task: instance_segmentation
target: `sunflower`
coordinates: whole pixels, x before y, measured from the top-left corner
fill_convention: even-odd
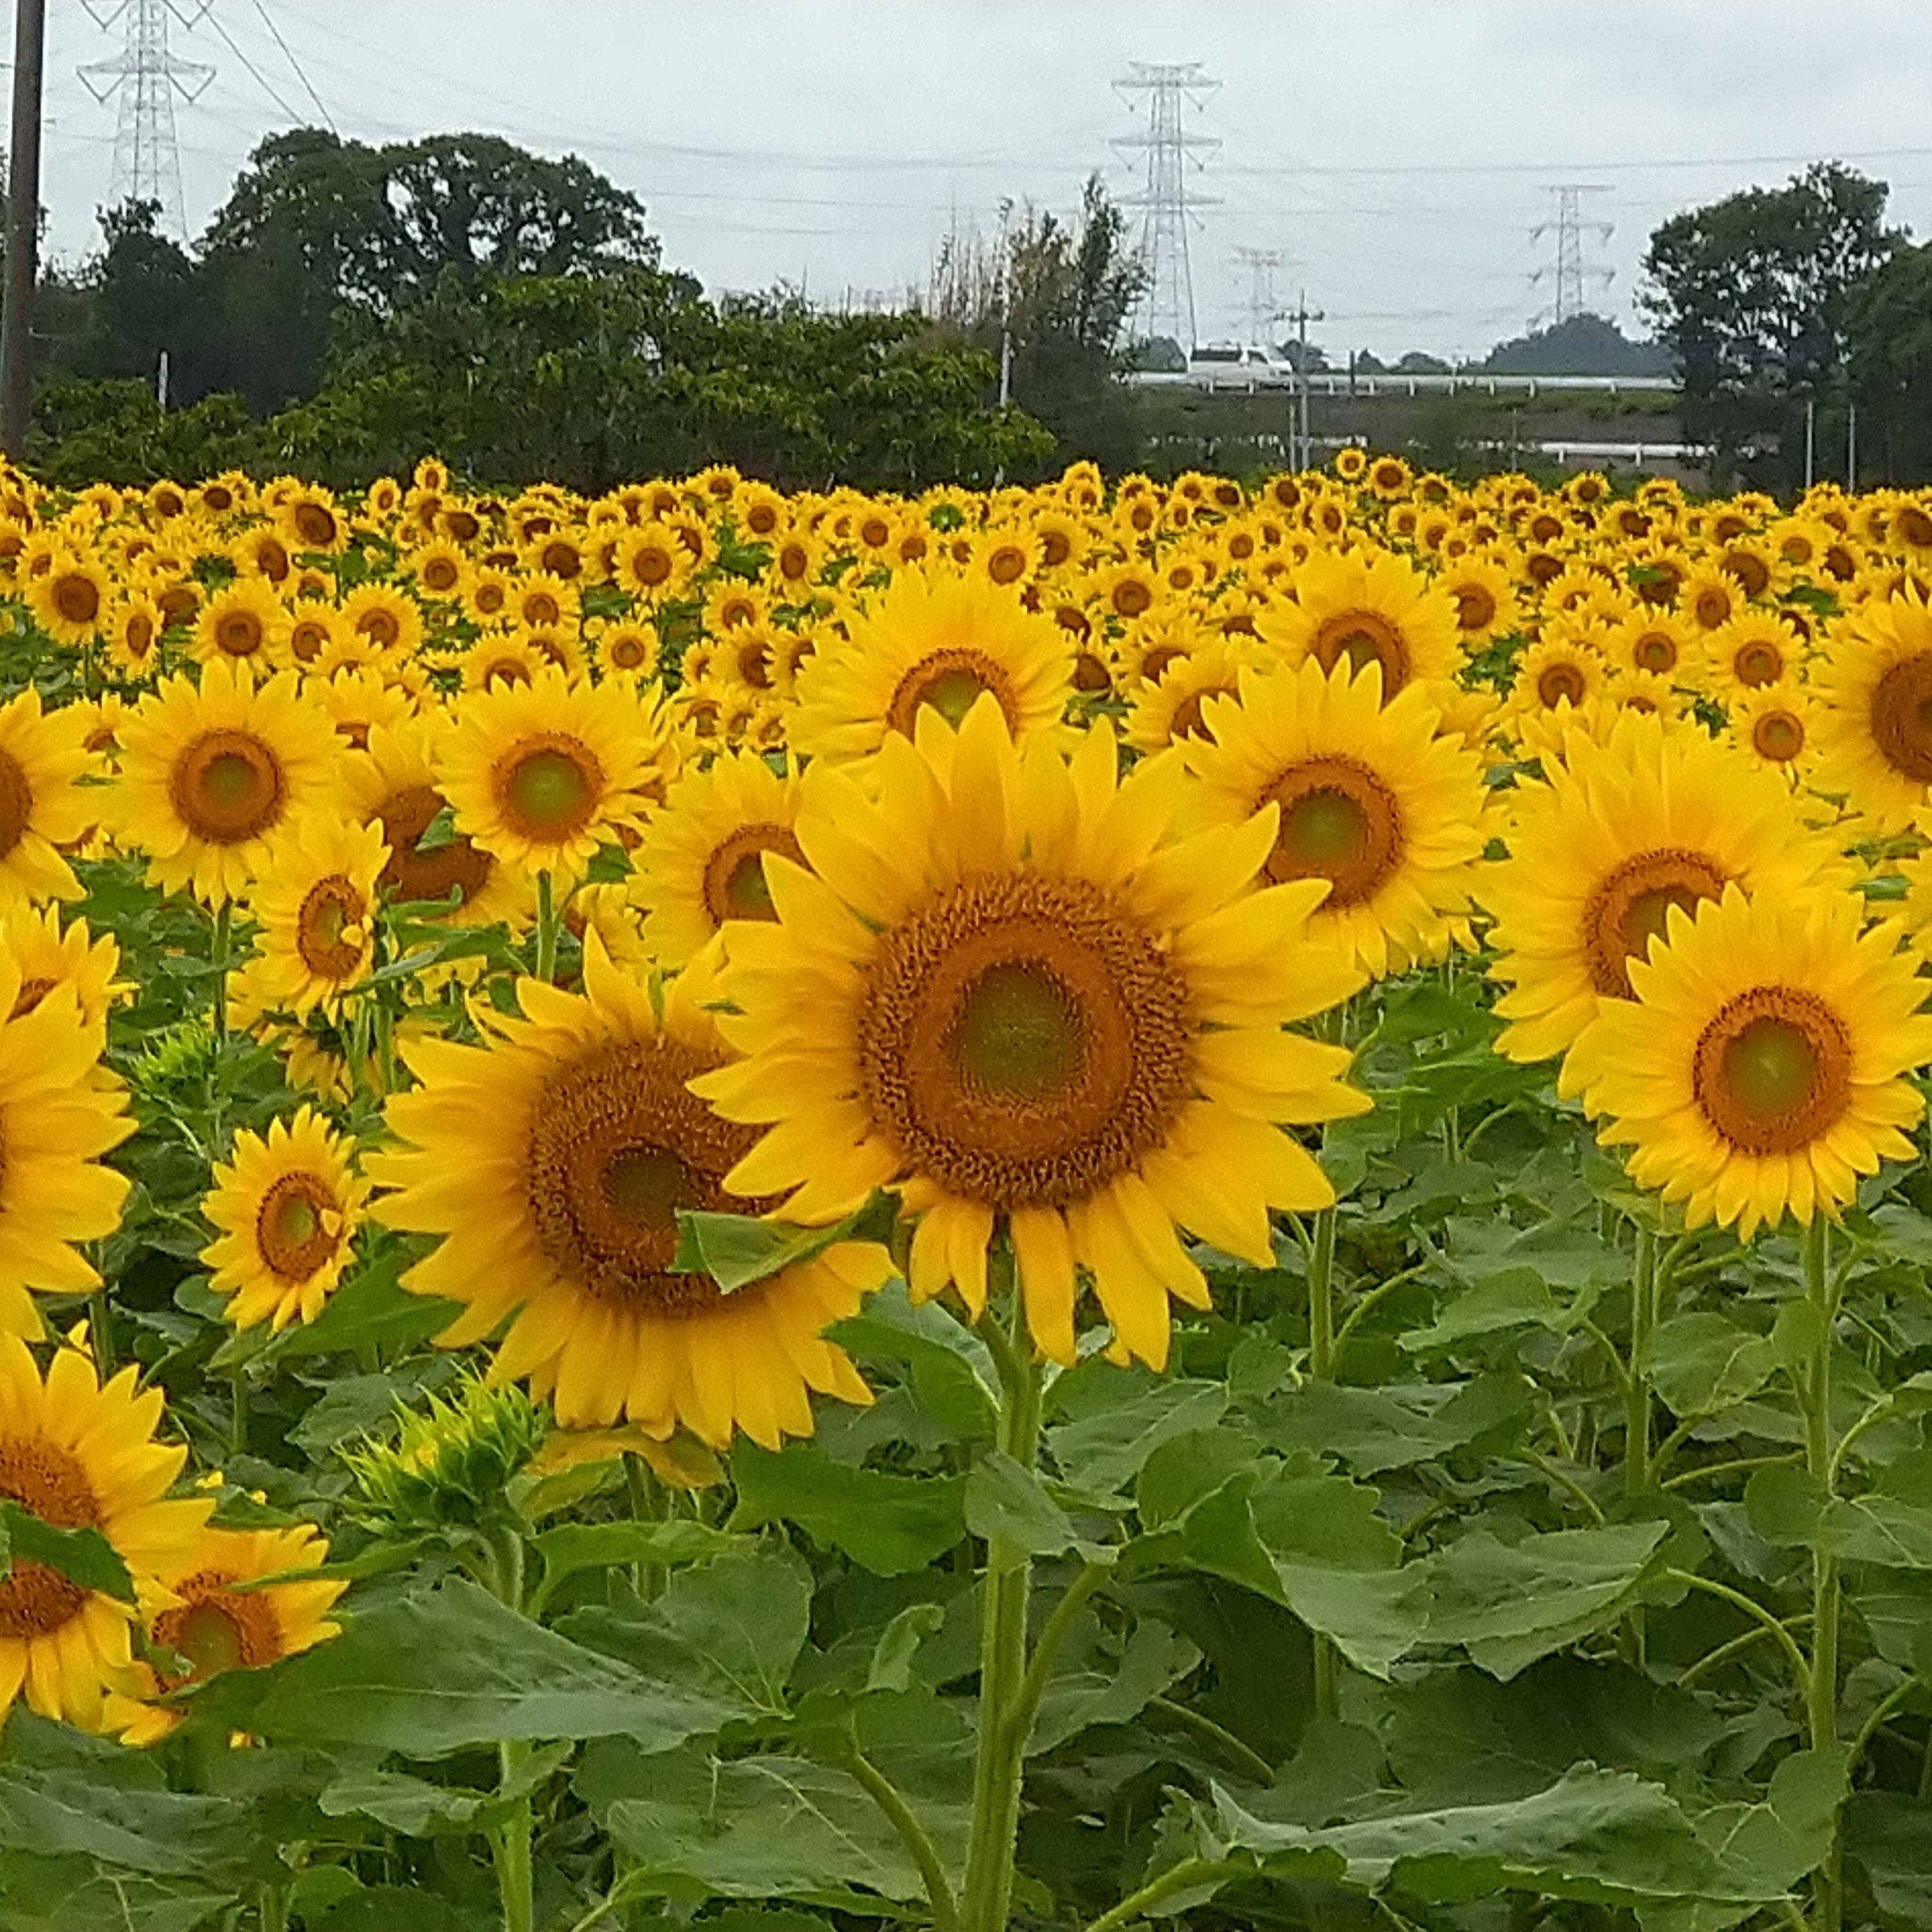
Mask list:
[[[1183,655],[1174,655],[1158,675],[1134,692],[1122,728],[1127,744],[1144,754],[1210,734],[1203,708],[1216,698],[1234,695],[1251,655],[1232,642],[1206,644]]]
[[[568,684],[560,672],[548,669],[530,683],[465,694],[454,708],[452,728],[436,742],[439,783],[452,809],[456,828],[500,860],[566,881],[580,878],[599,846],[637,824],[643,802],[639,789],[663,734],[653,710],[625,687]]]
[[[1604,1000],[1630,997],[1630,970],[1663,932],[1670,907],[1690,908],[1733,885],[1785,902],[1847,876],[1834,847],[1802,824],[1786,782],[1694,728],[1624,712],[1600,746],[1573,732],[1563,761],[1546,761],[1546,782],[1520,788],[1508,839],[1508,860],[1484,871],[1479,893],[1496,922],[1490,938],[1499,956],[1492,973],[1510,987],[1494,1009],[1507,1024],[1496,1044],[1507,1058],[1527,1063],[1565,1053]]]
[[[415,553],[412,559],[416,581],[423,592],[434,598],[448,602],[462,596],[470,578],[470,567],[466,552],[459,544],[445,539],[434,542]]]
[[[605,622],[590,638],[592,658],[604,676],[630,680],[650,675],[656,664],[658,644],[655,631],[646,625],[620,620]]]
[[[1518,657],[1505,704],[1505,713],[1512,721],[1564,709],[1579,710],[1603,693],[1610,668],[1592,638],[1566,628],[1550,632]]]
[[[1844,797],[1887,835],[1904,830],[1932,793],[1932,614],[1924,600],[1909,594],[1863,605],[1831,628],[1825,653],[1812,667],[1811,681],[1818,704],[1816,739],[1820,758],[1814,781],[1820,790]]]
[[[420,647],[424,635],[424,621],[421,608],[400,586],[382,583],[367,583],[352,591],[340,607],[338,622],[342,630],[368,641],[380,658],[406,657]]]
[[[0,906],[81,896],[80,884],[56,847],[78,841],[96,820],[98,794],[91,797],[77,782],[95,763],[86,743],[92,721],[86,710],[74,705],[44,712],[38,692],[30,686],[0,708]]]
[[[247,663],[262,672],[290,655],[292,618],[278,596],[263,578],[243,576],[210,593],[196,616],[190,647],[195,658],[203,663],[221,658]]]
[[[1802,657],[1798,640],[1777,613],[1748,610],[1702,637],[1702,686],[1721,703],[1729,704],[1742,695],[1796,676]]]
[[[154,1442],[164,1400],[158,1388],[137,1394],[131,1366],[101,1386],[88,1356],[74,1347],[58,1348],[44,1380],[22,1340],[0,1334],[0,1494],[45,1524],[59,1528],[95,1528],[134,1575],[141,1610],[153,1613],[172,1600],[154,1579],[185,1556],[213,1506],[212,1499],[164,1500],[185,1460],[186,1449]],[[74,1582],[50,1566],[16,1556],[0,1586],[0,1710],[22,1695],[40,1715],[100,1729],[110,1688],[123,1679],[133,1660],[130,1629],[136,1608]]]
[[[1202,815],[1209,823],[1241,824],[1271,802],[1279,811],[1278,832],[1262,872],[1270,882],[1325,878],[1330,892],[1308,918],[1309,937],[1333,945],[1351,967],[1378,977],[1436,954],[1448,943],[1451,921],[1466,918],[1476,864],[1486,842],[1483,761],[1454,738],[1436,735],[1439,721],[1427,691],[1413,685],[1383,706],[1376,665],[1352,676],[1345,662],[1327,674],[1311,659],[1292,672],[1241,677],[1239,699],[1210,698],[1205,706],[1206,733],[1186,746],[1186,763],[1202,782]]]
[[[758,1212],[766,1204],[728,1192],[724,1178],[757,1138],[694,1097],[686,1083],[726,1057],[707,1004],[718,997],[711,966],[700,961],[652,993],[612,965],[594,931],[586,938],[583,994],[520,981],[520,1018],[481,1013],[492,1037],[482,1047],[430,1040],[403,1049],[422,1088],[392,1098],[385,1118],[403,1148],[369,1157],[370,1174],[388,1192],[374,1211],[394,1226],[441,1237],[440,1246],[404,1276],[405,1286],[466,1304],[441,1341],[453,1347],[482,1340],[509,1322],[491,1372],[552,1396],[560,1422],[573,1428],[628,1420],[662,1439],[680,1424],[716,1447],[738,1429],[766,1447],[812,1430],[810,1389],[863,1402],[869,1394],[843,1353],[820,1336],[890,1272],[884,1252],[868,1244],[836,1243],[815,1258],[725,1295],[703,1274],[674,1270],[680,1208]]]
[[[319,812],[290,822],[272,840],[260,874],[249,891],[250,907],[260,928],[256,940],[262,963],[258,984],[273,1006],[302,1017],[318,1007],[333,1015],[348,993],[366,977],[374,962],[377,882],[390,856],[380,829]]]
[[[1456,602],[1448,592],[1401,555],[1371,547],[1344,555],[1317,550],[1291,577],[1292,598],[1271,602],[1256,618],[1257,632],[1292,665],[1311,657],[1326,670],[1345,658],[1358,670],[1372,661],[1381,664],[1384,698],[1391,698],[1410,682],[1451,679],[1463,664]]]
[[[656,602],[676,594],[692,571],[694,560],[677,532],[662,521],[652,520],[628,533],[618,544],[615,557],[615,582],[634,596]]]
[[[814,874],[776,855],[765,861],[778,920],[729,926],[723,1033],[747,1057],[694,1083],[727,1116],[770,1128],[728,1178],[740,1190],[787,1196],[787,1212],[810,1223],[836,1219],[886,1186],[914,1216],[908,1280],[921,1300],[953,1286],[976,1318],[986,1301],[988,1248],[1002,1227],[1010,1240],[1034,1342],[1056,1361],[1074,1360],[1076,1284],[1084,1268],[1110,1324],[1114,1358],[1163,1364],[1169,1347],[1169,1296],[1205,1306],[1208,1287],[1176,1225],[1261,1266],[1272,1264],[1268,1208],[1317,1209],[1334,1196],[1316,1160],[1278,1123],[1313,1123],[1364,1110],[1368,1102],[1342,1082],[1348,1054],[1281,1030],[1346,997],[1361,980],[1306,930],[1328,882],[1305,879],[1250,890],[1275,843],[1276,811],[1175,839],[1186,777],[1174,758],[1150,760],[1120,782],[1112,730],[1097,722],[1070,759],[1046,737],[1016,745],[992,698],[978,703],[956,736],[938,716],[920,721],[916,741],[894,737],[865,774],[820,771],[796,828]]]
[[[580,594],[575,584],[548,572],[539,572],[526,577],[514,585],[508,616],[514,622],[529,629],[549,632],[577,623],[580,608]]]
[[[304,485],[292,492],[277,509],[275,523],[293,550],[302,553],[338,554],[346,549],[350,534],[349,524],[330,491],[318,485]]]
[[[378,724],[394,724],[414,715],[416,703],[407,688],[386,680],[374,670],[359,668],[340,670],[329,676],[314,676],[303,681],[303,698],[317,705],[329,719],[339,740],[356,749],[365,748],[370,732]]]
[[[1058,726],[1072,688],[1072,652],[1068,637],[1052,620],[1027,611],[1016,594],[982,578],[902,572],[853,624],[842,646],[821,647],[800,674],[790,736],[799,751],[810,754],[848,757],[874,751],[888,735],[910,735],[922,712],[928,710],[956,722],[982,693],[991,693],[1012,732],[1024,734]]]
[[[216,904],[238,895],[262,860],[270,834],[324,794],[329,763],[340,748],[324,714],[300,700],[294,673],[284,672],[257,686],[247,668],[223,660],[203,667],[198,686],[182,675],[170,678],[140,704],[122,728],[122,770],[111,800],[120,836],[147,853],[150,876],[166,891],[187,888]]]
[[[1919,1011],[1928,989],[1893,921],[1860,932],[1862,901],[1855,892],[1816,892],[1790,901],[1749,898],[1735,885],[1690,914],[1673,907],[1661,945],[1630,968],[1633,999],[1607,1003],[1576,1042],[1571,1060],[1588,1110],[1607,1118],[1598,1133],[1606,1145],[1629,1144],[1631,1178],[1684,1206],[1686,1225],[1736,1224],[1741,1240],[1790,1214],[1802,1226],[1820,1211],[1834,1218],[1856,1198],[1858,1175],[1876,1173],[1882,1160],[1916,1158],[1910,1132],[1924,1115],[1925,1100],[1907,1075],[1932,1060],[1932,1019]]]
[[[202,1252],[213,1293],[232,1298],[224,1312],[238,1330],[268,1320],[276,1333],[294,1322],[312,1322],[341,1277],[368,1187],[352,1172],[346,1143],[314,1109],[304,1104],[290,1120],[273,1122],[266,1138],[244,1129],[236,1132],[230,1162],[212,1168],[212,1190],[202,1201],[202,1214],[220,1233]]]
[[[372,728],[366,749],[342,760],[338,770],[340,801],[358,820],[378,827],[388,854],[377,882],[393,898],[412,904],[412,915],[463,927],[520,921],[529,912],[529,890],[516,872],[449,825],[449,802],[439,788],[436,768],[437,740],[451,728],[446,713]],[[434,829],[440,838],[425,844]]]
[[[632,859],[632,897],[644,912],[644,938],[651,955],[667,967],[680,967],[698,952],[730,919],[772,920],[776,916],[764,866],[765,854],[775,852],[801,864],[804,856],[792,830],[800,808],[800,784],[796,776],[780,777],[760,755],[740,752],[722,755],[704,770],[688,771],[673,782],[662,808],[650,820]]]
[[[107,658],[118,671],[143,676],[152,670],[166,620],[158,601],[143,588],[130,587],[113,603],[102,625]]]
[[[1366,451],[1351,444],[1336,452],[1333,465],[1336,475],[1345,482],[1351,484],[1359,482],[1366,472],[1369,460]]]
[[[110,1006],[130,988],[115,978],[122,960],[118,942],[111,933],[94,938],[85,918],[75,918],[62,928],[57,909],[18,904],[0,911],[0,956],[17,970],[18,977],[8,1017],[16,1018],[34,1010],[57,988],[72,991],[82,1027],[92,1030],[104,1026]]]
[[[82,646],[98,638],[112,601],[110,577],[97,557],[75,551],[56,553],[47,570],[28,580],[26,602],[39,626],[58,643]]]
[[[1611,624],[1600,640],[1605,658],[1617,670],[1685,682],[1694,668],[1702,668],[1701,645],[1694,643],[1694,629],[1676,614],[1640,608]]]
[[[340,1633],[328,1613],[347,1587],[346,1579],[321,1576],[262,1584],[259,1580],[322,1568],[329,1556],[328,1546],[317,1529],[304,1524],[289,1528],[242,1530],[205,1526],[188,1553],[169,1566],[159,1579],[172,1602],[147,1620],[148,1637],[154,1650],[176,1657],[188,1667],[176,1671],[142,1660],[134,1664],[130,1686],[139,1696],[110,1696],[104,1721],[128,1745],[141,1748],[166,1736],[181,1720],[182,1712],[152,1700],[233,1668],[257,1668],[303,1652]]]
[[[1727,733],[1732,742],[1755,758],[1793,780],[1808,782],[1816,760],[1814,706],[1810,694],[1804,686],[1787,680],[1748,691],[1731,701]]]
[[[1492,559],[1472,554],[1444,568],[1436,580],[1455,604],[1457,629],[1464,647],[1474,650],[1494,637],[1514,631],[1520,619],[1515,584],[1508,570]]]

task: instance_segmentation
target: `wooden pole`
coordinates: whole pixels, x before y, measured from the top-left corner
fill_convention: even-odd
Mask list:
[[[42,81],[46,0],[16,0],[7,215],[4,304],[0,304],[0,451],[17,462],[22,455],[31,407],[32,314],[37,278],[39,233]]]

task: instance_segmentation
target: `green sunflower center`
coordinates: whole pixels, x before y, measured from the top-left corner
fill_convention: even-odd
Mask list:
[[[567,837],[578,832],[589,820],[595,808],[601,774],[595,770],[587,753],[578,748],[550,745],[527,752],[514,762],[505,790],[518,830],[528,836],[554,838]]]
[[[947,1052],[962,1081],[988,1096],[1006,1100],[1044,1100],[1061,1094],[1079,1076],[1086,1058],[1085,1030],[1077,999],[1042,961],[1015,959],[991,967],[964,992],[952,1026]]]
[[[1820,1072],[1819,1057],[1805,1032],[1784,1021],[1766,1016],[1752,1022],[1725,1047],[1723,1064],[1725,1082],[1738,1103],[1748,1112],[1763,1116],[1779,1116],[1799,1104],[1810,1090]]]
[[[646,1145],[620,1148],[608,1161],[603,1176],[603,1190],[613,1210],[623,1219],[640,1227],[662,1231],[674,1227],[676,1208],[698,1207],[704,1198],[705,1189],[682,1160],[668,1150]]]

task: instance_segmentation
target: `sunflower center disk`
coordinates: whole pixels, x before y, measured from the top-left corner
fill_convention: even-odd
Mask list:
[[[598,1300],[659,1317],[680,1318],[702,1314],[718,1305],[718,1290],[704,1274],[670,1270],[680,1233],[675,1215],[679,1208],[758,1213],[770,1204],[728,1194],[722,1178],[758,1138],[758,1130],[722,1120],[684,1086],[712,1062],[664,1040],[609,1046],[559,1072],[547,1082],[532,1109],[526,1168],[532,1217],[540,1248],[565,1280]]]
[[[1873,740],[1882,758],[1914,784],[1932,784],[1932,654],[1920,653],[1894,666],[1878,680],[1870,699],[1869,722]]]
[[[182,819],[200,838],[213,844],[235,844],[258,837],[271,828],[280,815],[284,793],[281,767],[266,744],[244,733],[218,730],[196,740],[176,763],[171,786],[172,800]]]
[[[1066,1204],[1089,1197],[1162,1141],[1190,1089],[1191,1028],[1185,985],[1144,928],[1097,886],[1024,875],[967,881],[886,934],[871,971],[859,1030],[860,1096],[873,1119],[916,1165],[958,1196],[999,1207]]]
[[[282,1651],[274,1610],[266,1595],[233,1591],[235,1576],[213,1570],[196,1573],[176,1586],[186,1601],[164,1612],[154,1620],[154,1633],[158,1646],[177,1653],[191,1666],[185,1674],[162,1674],[163,1688],[172,1690],[233,1667],[256,1667],[274,1660]]]
[[[89,578],[81,576],[63,577],[55,586],[52,600],[64,620],[71,623],[82,624],[93,622],[98,614],[100,601],[98,589]]]
[[[1757,988],[1729,1003],[1707,1026],[1696,1046],[1693,1066],[1694,1088],[1700,1108],[1721,1136],[1736,1148],[1756,1156],[1796,1152],[1810,1145],[1836,1125],[1850,1104],[1852,1060],[1851,1038],[1844,1024],[1823,1001],[1808,992],[1784,987]]]
[[[18,760],[10,754],[0,751],[0,857],[13,850],[29,827],[33,802],[32,789],[26,773]]]
[[[1798,756],[1803,748],[1804,736],[1802,723],[1789,712],[1774,712],[1765,714],[1754,723],[1752,735],[1754,748],[1761,756],[1774,762],[1784,763]]]
[[[1600,884],[1584,909],[1582,925],[1585,952],[1593,990],[1606,997],[1628,998],[1634,995],[1628,969],[1631,960],[1646,958],[1652,940],[1666,936],[1669,912],[1674,905],[1693,915],[1699,902],[1720,896],[1727,878],[1706,856],[1684,850],[1667,849],[1636,855],[1617,868]]]
[[[764,854],[777,851],[802,866],[806,862],[802,849],[789,828],[774,824],[759,824],[739,828],[720,843],[706,864],[702,889],[706,908],[715,925],[736,918],[773,922],[778,916],[763,866]]]
[[[992,692],[1012,728],[1020,715],[1017,694],[1005,669],[985,653],[967,647],[937,650],[925,658],[901,680],[887,707],[887,722],[892,728],[908,736],[914,734],[920,709],[929,706],[956,728],[982,693]]]
[[[1381,666],[1384,698],[1391,697],[1407,682],[1410,670],[1408,651],[1400,632],[1385,618],[1376,612],[1356,610],[1333,615],[1319,626],[1310,650],[1324,672],[1332,672],[1338,663],[1346,659],[1355,674],[1375,663]]]
[[[1760,688],[1775,682],[1783,668],[1782,658],[1774,646],[1764,641],[1748,644],[1738,651],[1734,661],[1734,669],[1740,682],[1750,688]]]
[[[50,1525],[64,1528],[98,1526],[100,1511],[85,1470],[75,1456],[52,1443],[32,1437],[0,1439],[0,1494]],[[16,1557],[0,1587],[0,1637],[18,1639],[46,1636],[67,1624],[85,1604],[86,1592],[52,1567]]]
[[[572,836],[587,823],[595,808],[602,775],[591,769],[588,754],[580,748],[548,746],[525,753],[512,765],[504,790],[510,815],[525,836],[554,839]]]
[[[256,1244],[264,1262],[278,1277],[292,1282],[304,1282],[334,1257],[340,1237],[329,1231],[324,1220],[339,1214],[339,1205],[328,1187],[316,1175],[298,1172],[281,1175],[265,1193],[256,1216]]]
[[[244,656],[254,653],[263,643],[264,635],[261,625],[254,616],[245,614],[234,614],[223,619],[217,628],[217,642],[224,652],[231,656]]]
[[[1574,664],[1559,664],[1544,670],[1538,680],[1537,691],[1539,701],[1545,708],[1554,710],[1562,702],[1576,706],[1581,704],[1586,692],[1586,680],[1581,671]]]
[[[298,914],[296,947],[304,964],[317,976],[336,980],[346,980],[357,974],[363,959],[363,947],[344,939],[345,929],[361,924],[368,910],[362,895],[347,878],[335,874],[320,881],[305,897]]]
[[[376,813],[391,854],[380,878],[404,899],[414,901],[445,900],[454,889],[459,906],[467,904],[488,884],[494,862],[460,834],[428,850],[418,850],[417,843],[444,809],[444,800],[432,788],[421,785],[394,794],[382,803]]]
[[[1256,803],[1276,802],[1281,809],[1276,842],[1264,869],[1276,884],[1312,877],[1329,879],[1331,889],[1322,910],[1335,910],[1360,904],[1372,897],[1400,862],[1403,848],[1402,823],[1398,802],[1374,772],[1350,759],[1315,759],[1281,776]]]

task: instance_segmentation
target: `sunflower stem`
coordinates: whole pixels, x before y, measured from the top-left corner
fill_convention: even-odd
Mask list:
[[[1315,1214],[1308,1272],[1309,1332],[1308,1374],[1311,1382],[1324,1382],[1334,1380],[1336,1354],[1334,1266],[1336,1209],[1332,1204]],[[1330,1639],[1318,1632],[1312,1637],[1313,1701],[1317,1716],[1332,1720],[1339,1716],[1339,1656]]]
[[[1646,1361],[1655,1315],[1656,1240],[1650,1229],[1638,1227],[1631,1286],[1630,1346],[1628,1373],[1624,1384],[1626,1425],[1624,1451],[1625,1488],[1634,1496],[1648,1490],[1652,1478],[1652,1407]]]
[[[531,1795],[526,1790],[510,1804],[490,1840],[505,1932],[534,1932],[533,1857],[534,1808]],[[521,1615],[526,1594],[526,1562],[523,1538],[514,1527],[506,1525],[490,1533],[490,1566],[496,1593],[506,1606]],[[507,1795],[522,1781],[531,1756],[531,1746],[518,1738],[500,1743],[500,1792]]]
[[[1807,1469],[1829,1499],[1834,1488],[1838,1466],[1832,1436],[1832,1355],[1841,1282],[1834,1281],[1828,1267],[1828,1222],[1822,1214],[1816,1215],[1802,1238],[1806,1294],[1813,1312],[1813,1349],[1798,1393],[1804,1418]],[[1838,1748],[1839,1635],[1841,1586],[1838,1556],[1821,1541],[1813,1549],[1813,1606],[1807,1700],[1808,1743],[1814,1752],[1830,1753]],[[1818,1932],[1838,1932],[1842,1922],[1841,1840],[1835,1833],[1831,1850],[1813,1879],[1814,1920]]]
[[[958,1921],[962,1932],[1006,1932],[1015,1866],[1030,1715],[1026,1706],[1027,1628],[1032,1562],[1023,1542],[997,1534],[988,1542],[982,1585],[979,1720],[969,1851]],[[997,1442],[1000,1450],[1030,1472],[1038,1461],[1042,1380],[1026,1328],[1023,1297],[1015,1280],[1010,1252],[996,1248],[992,1258],[1006,1276],[1007,1331],[994,1355],[1004,1387]]]
[[[211,957],[214,969],[211,1023],[218,1057],[227,1031],[227,992],[226,982],[230,957],[232,903],[225,898],[214,913]]]
[[[536,874],[537,916],[534,976],[547,983],[554,980],[558,942],[558,918],[550,872],[545,868]]]

